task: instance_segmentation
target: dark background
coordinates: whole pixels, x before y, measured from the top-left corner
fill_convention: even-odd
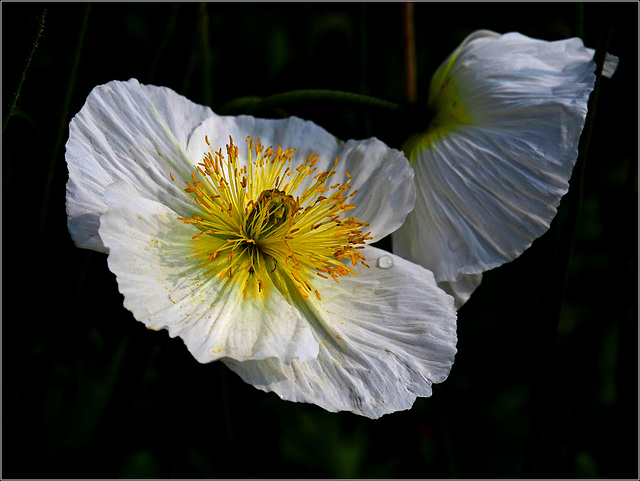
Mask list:
[[[563,199],[557,223],[516,261],[485,274],[484,282],[458,316],[458,353],[449,380],[435,387],[432,398],[418,399],[412,409],[371,420],[348,413],[331,414],[315,406],[286,402],[244,383],[221,364],[198,365],[179,339],[145,329],[124,307],[105,255],[75,248],[66,230],[64,145],[70,121],[94,86],[118,79],[166,86],[217,111],[236,97],[269,95],[303,88],[338,89],[405,103],[402,4],[91,4],[2,4],[3,124],[38,33],[41,12],[46,8],[44,27],[28,67],[14,113],[3,132],[2,205],[3,477],[638,477],[637,224],[637,4],[415,4],[418,100],[425,102],[431,73],[468,33],[481,28],[553,40],[579,35],[594,49],[608,9],[616,12],[609,51],[621,58],[615,78],[602,82],[583,181],[584,191],[569,261],[565,297],[558,296],[563,262],[553,255],[569,238],[571,218]],[[260,113],[265,117],[292,114],[311,119],[343,139],[376,136],[397,148],[414,131],[422,129],[421,118],[339,103],[306,102]],[[577,197],[577,182],[573,178],[571,196]],[[553,299],[562,299],[559,313]]]

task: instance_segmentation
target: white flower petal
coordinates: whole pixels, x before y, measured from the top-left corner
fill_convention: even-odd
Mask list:
[[[619,62],[619,58],[611,54],[607,53],[605,59],[604,65],[603,66],[602,75],[607,78],[611,78],[617,69]]]
[[[329,280],[320,287],[323,299],[319,308],[306,311],[321,347],[317,359],[304,362],[295,361],[286,366],[274,359],[241,362],[223,359],[226,364],[247,382],[264,391],[273,391],[286,400],[314,403],[332,412],[347,410],[375,419],[387,413],[410,408],[416,397],[431,396],[431,385],[446,380],[454,360],[456,339],[456,317],[452,298],[437,288],[432,274],[423,268],[373,247],[367,247],[364,251],[371,269],[362,266],[354,267],[358,277],[342,278],[339,285]]]
[[[268,382],[257,387],[274,390],[286,398],[314,402],[330,410],[349,410],[373,417],[410,407],[417,396],[431,395],[431,384],[446,379],[454,359],[456,338],[454,300],[437,287],[431,272],[369,246],[362,251],[374,266],[353,266],[360,276],[345,277],[351,270],[326,269],[327,274],[341,276],[341,284],[322,277],[301,281],[282,258],[274,251],[254,263],[255,249],[237,250],[224,235],[236,225],[210,223],[216,217],[203,200],[203,210],[178,187],[179,177],[187,180],[206,150],[205,135],[216,148],[223,148],[231,134],[238,144],[248,136],[261,139],[262,144],[298,149],[293,168],[305,161],[310,153],[319,155],[316,166],[319,171],[335,170],[333,189],[349,180],[355,208],[348,210],[350,200],[338,197],[341,207],[351,216],[369,223],[375,241],[398,228],[414,204],[413,171],[402,154],[375,140],[341,142],[313,123],[294,118],[281,121],[216,116],[207,108],[197,106],[167,89],[143,86],[134,81],[114,82],[93,90],[81,112],[73,120],[66,154],[70,172],[67,200],[70,232],[79,246],[109,252],[109,267],[116,275],[126,308],[151,329],[167,329],[172,337],[179,336],[200,363],[221,359],[232,364],[268,367],[255,368]],[[232,190],[225,213],[242,224],[243,197]],[[325,247],[357,260],[355,252],[339,251],[330,237]],[[337,238],[345,235],[344,226],[361,226],[350,220],[335,226]],[[315,244],[298,246],[312,263]],[[204,196],[201,182],[186,190]],[[234,169],[234,185],[245,183]],[[215,226],[205,232],[192,224]],[[252,238],[240,241],[263,247]],[[318,301],[307,296],[313,289],[318,297]],[[282,248],[293,249],[285,239]],[[314,229],[312,216],[307,227]],[[322,198],[318,202],[337,200]]]
[[[181,337],[190,351],[199,362],[209,362],[224,356],[238,360],[276,358],[286,364],[295,359],[306,360],[315,358],[318,352],[318,345],[313,336],[308,321],[275,290],[265,299],[244,299],[237,285],[215,277],[206,277],[199,260],[193,258],[191,237],[199,231],[194,227],[175,220],[178,214],[159,202],[140,197],[137,191],[125,181],[110,185],[104,195],[109,208],[101,217],[99,233],[110,253],[108,260],[110,270],[116,274],[120,290],[124,297],[124,306],[132,312],[135,318],[154,330],[167,328],[171,337]]]
[[[334,169],[336,173],[332,179],[336,184],[347,181],[347,171],[352,177],[351,182],[352,188],[346,193],[359,192],[353,197],[354,209],[348,211],[348,215],[370,223],[372,242],[379,240],[399,227],[413,207],[415,195],[412,179],[413,172],[402,152],[390,148],[376,138],[359,141],[350,140],[346,143],[337,139],[322,128],[312,122],[293,117],[281,120],[261,119],[246,116],[232,117],[214,115],[198,126],[191,137],[187,151],[190,158],[199,159],[210,149],[205,140],[205,134],[214,150],[223,149],[232,136],[241,153],[247,149],[244,142],[248,135],[259,139],[265,147],[297,148],[292,160],[293,169],[304,162],[310,154],[319,155],[316,165],[318,172]],[[336,156],[339,162],[335,167]]]
[[[446,281],[438,283],[438,287],[445,291],[448,294],[454,297],[455,301],[455,309],[457,310],[468,301],[471,295],[481,283],[482,279],[482,274],[471,274],[465,275],[457,282],[450,282]]]
[[[363,230],[371,230],[372,243],[381,239],[399,228],[413,208],[415,200],[414,174],[407,160],[401,152],[390,148],[376,138],[363,141],[348,141],[337,156],[345,160],[336,167],[338,179],[343,171],[350,172],[353,188],[350,192],[359,191],[353,198],[355,208],[347,214],[371,224]]]
[[[438,110],[430,133],[411,140],[409,157],[415,170],[416,196],[415,208],[393,238],[394,252],[432,270],[438,281],[458,281],[466,274],[478,274],[514,259],[548,228],[562,196],[567,192],[569,179],[578,154],[579,137],[585,122],[588,98],[595,81],[593,51],[585,48],[579,39],[551,42],[532,39],[516,33],[500,35],[485,30],[473,34],[444,62],[434,76],[430,89],[430,103]]]
[[[105,210],[104,191],[109,184],[118,181],[124,181],[136,187],[140,195],[153,199],[173,198],[179,190],[170,179],[169,172],[179,173],[190,167],[185,150],[190,134],[197,125],[212,114],[210,109],[193,103],[168,88],[142,85],[134,79],[125,82],[114,81],[94,88],[82,109],[71,121],[69,139],[66,145],[66,159],[69,171],[69,181],[67,185],[67,210],[69,231],[77,246],[104,252],[105,248],[98,235],[99,217]],[[193,208],[183,197],[173,203],[189,211]]]

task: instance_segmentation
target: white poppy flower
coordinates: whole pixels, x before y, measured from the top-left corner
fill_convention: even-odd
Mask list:
[[[593,51],[584,47],[579,38],[550,42],[532,39],[517,33],[501,35],[488,31],[477,31],[469,36],[441,65],[432,78],[429,94],[429,105],[436,115],[427,131],[409,138],[404,149],[415,172],[416,202],[404,225],[393,234],[393,252],[432,270],[440,286],[456,297],[459,307],[480,283],[481,273],[516,258],[549,228],[562,196],[568,191],[568,181],[577,158],[579,138],[585,123],[588,99],[595,83]],[[617,58],[608,55],[603,74],[610,76],[616,68]]]
[[[456,317],[452,298],[437,287],[432,272],[367,244],[387,235],[400,226],[414,203],[413,171],[404,156],[376,139],[342,142],[315,124],[295,118],[279,120],[219,116],[166,88],[142,85],[134,80],[97,86],[72,121],[66,155],[70,175],[67,190],[68,227],[77,246],[108,253],[108,266],[116,275],[126,308],[150,329],[167,329],[172,337],[179,336],[196,359],[204,363],[220,359],[250,384],[288,400],[314,403],[330,411],[346,410],[373,418],[410,407],[417,396],[430,396],[432,383],[442,382],[450,371],[456,350]]]

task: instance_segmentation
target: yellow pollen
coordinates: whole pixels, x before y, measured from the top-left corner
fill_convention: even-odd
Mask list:
[[[324,280],[331,278],[338,283],[340,277],[357,273],[342,262],[349,261],[352,266],[362,265],[368,267],[360,250],[371,237],[361,232],[368,224],[353,217],[344,217],[344,212],[356,207],[345,202],[357,194],[355,189],[349,196],[343,193],[350,189],[351,175],[346,172],[346,181],[327,184],[336,173],[337,157],[327,171],[317,173],[319,156],[311,153],[302,164],[292,168],[293,148],[264,147],[259,138],[247,137],[247,156],[241,156],[231,136],[223,154],[223,148],[215,151],[205,135],[209,151],[204,153],[201,161],[184,181],[183,191],[193,200],[197,214],[176,219],[198,230],[192,237],[194,257],[201,258],[206,275],[229,279],[240,287],[245,296],[266,296],[273,286],[281,290],[286,287],[286,278],[294,282],[303,299],[323,301],[320,292],[313,286],[313,273]],[[219,256],[225,250],[227,256]]]

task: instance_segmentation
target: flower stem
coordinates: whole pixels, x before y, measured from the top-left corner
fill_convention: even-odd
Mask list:
[[[42,197],[43,201],[39,226],[39,232],[43,232],[49,201],[49,193],[53,178],[55,163],[58,153],[62,145],[65,134],[68,127],[68,115],[71,101],[71,97],[74,90],[77,73],[80,62],[80,56],[88,24],[89,16],[91,9],[91,4],[87,4],[84,15],[74,56],[68,83],[59,126],[49,165],[47,176],[44,187]]]
[[[368,33],[367,10],[367,6],[366,2],[362,2],[360,9],[360,20],[359,24],[360,44],[359,54],[360,58],[359,93],[365,95],[369,93],[368,82],[368,51],[369,53],[368,42],[369,35]],[[369,115],[361,115],[363,127],[363,133],[366,138],[373,136],[373,129],[372,120]]]
[[[367,4],[363,2],[360,8],[360,24],[359,28],[360,34],[360,74],[359,78],[360,82],[360,93],[364,94],[368,93],[368,39],[367,16]]]
[[[554,476],[559,474],[545,472],[539,461],[545,433],[545,426],[548,415],[550,378],[552,377],[554,352],[557,339],[557,332],[567,284],[567,274],[574,242],[575,232],[579,217],[582,198],[587,154],[594,123],[598,93],[606,54],[613,29],[614,13],[611,8],[606,8],[606,14],[594,58],[596,65],[596,79],[593,91],[588,102],[588,111],[584,129],[581,135],[579,153],[572,177],[576,181],[564,200],[566,208],[564,216],[558,215],[554,221],[550,230],[554,236],[553,257],[551,263],[550,284],[548,300],[541,308],[541,318],[549,319],[541,351],[546,360],[546,365],[534,379],[534,386],[531,399],[532,410],[529,435],[526,445],[522,477]]]
[[[217,109],[217,112],[222,115],[227,115],[231,114],[244,112],[253,105],[258,103],[264,99],[262,97],[254,96],[248,96],[244,97],[240,97],[232,100],[223,105],[221,108]]]
[[[581,38],[584,42],[585,38],[585,34],[584,13],[584,3],[578,2],[576,5],[576,37]]]
[[[403,35],[405,74],[405,87],[408,105],[415,105],[417,101],[417,85],[416,62],[415,32],[414,25],[414,5],[410,2],[402,3],[403,31]]]
[[[306,102],[324,102],[328,101],[352,104],[368,107],[393,111],[399,111],[404,110],[402,106],[396,103],[365,95],[341,91],[308,89],[304,90],[297,90],[273,95],[266,98],[254,97],[244,97],[233,100],[222,106],[218,111],[221,115],[235,113],[239,110],[243,110],[247,114],[254,114],[258,112],[280,107],[291,104]]]
[[[227,444],[229,451],[230,459],[235,459],[235,442],[231,417],[231,413],[228,390],[227,375],[228,368],[225,366],[219,366],[219,371],[221,375],[221,391],[223,410],[224,421],[227,434]]]
[[[212,94],[213,90],[212,71],[212,60],[211,48],[209,38],[209,18],[207,8],[207,3],[201,3],[199,7],[199,11],[201,35],[202,59],[203,60],[202,71],[203,79],[202,77],[203,99],[205,105],[211,106],[213,101]]]
[[[8,122],[14,111],[19,97],[22,85],[26,77],[26,73],[30,65],[32,58],[44,29],[44,26],[47,9],[44,7],[40,16],[38,31],[23,70],[19,79],[17,87],[6,117],[3,124],[2,131],[4,133]]]
[[[176,26],[177,10],[178,12],[179,3],[174,3],[171,13],[167,22],[161,42],[155,50],[155,54],[153,60],[146,77],[147,81],[151,82],[153,80],[159,65],[166,53],[166,50],[169,40],[174,33]]]

